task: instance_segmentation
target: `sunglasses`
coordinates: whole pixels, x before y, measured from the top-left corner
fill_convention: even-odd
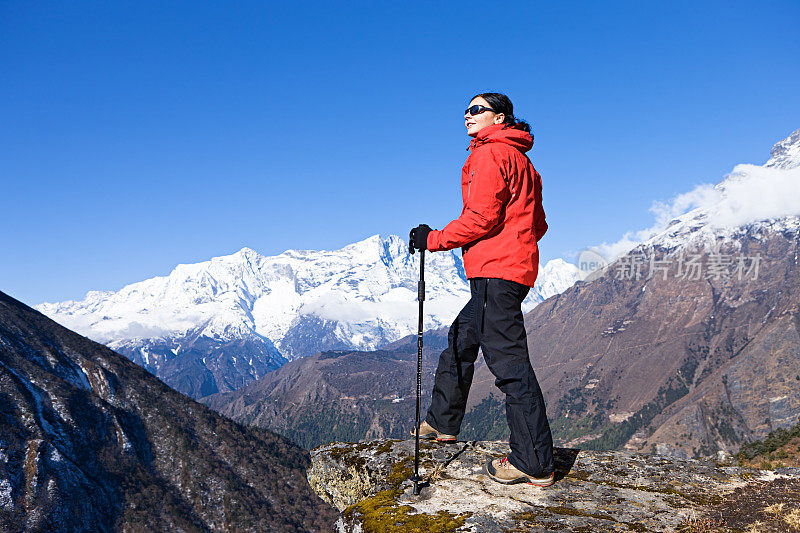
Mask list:
[[[494,110],[486,106],[478,105],[473,105],[466,109],[464,113],[466,115],[470,115],[472,116],[480,114],[486,111],[496,112]]]

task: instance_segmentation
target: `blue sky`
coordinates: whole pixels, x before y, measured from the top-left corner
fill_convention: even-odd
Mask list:
[[[403,235],[418,222],[440,228],[460,212],[460,171],[467,143],[462,112],[471,95],[493,89],[510,95],[517,115],[530,121],[537,139],[531,156],[544,181],[544,203],[551,229],[541,244],[543,258],[568,257],[587,245],[616,241],[624,232],[652,225],[651,203],[668,200],[702,182],[716,182],[738,162],[763,163],[772,144],[800,127],[800,4],[796,2],[462,2],[455,3],[129,2],[0,2],[0,183],[3,201],[0,213],[0,289],[30,304],[82,297],[88,289],[111,289],[168,272],[177,264],[204,260],[248,246],[270,256],[289,248],[334,249],[376,233]]]

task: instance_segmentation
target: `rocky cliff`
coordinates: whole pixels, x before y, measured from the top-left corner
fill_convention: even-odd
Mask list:
[[[547,489],[523,485],[504,486],[489,480],[482,467],[488,459],[508,454],[507,442],[462,442],[451,444],[422,443],[421,474],[429,482],[416,497],[408,480],[413,471],[413,440],[364,442],[356,444],[336,443],[319,447],[312,452],[312,465],[308,472],[309,482],[322,498],[338,508],[342,514],[337,525],[339,533],[418,532],[472,532],[479,533],[545,531],[599,532],[606,531],[800,531],[800,468],[783,468],[770,471],[734,466],[725,462],[688,460],[628,452],[595,452],[566,448],[556,448],[557,482]]]

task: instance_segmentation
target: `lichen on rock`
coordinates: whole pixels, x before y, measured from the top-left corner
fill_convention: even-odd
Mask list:
[[[713,515],[731,507],[731,499],[755,486],[768,491],[770,482],[800,482],[800,469],[792,468],[770,471],[722,465],[709,461],[686,460],[628,452],[595,452],[564,448],[556,448],[556,483],[546,489],[523,484],[508,486],[494,482],[485,474],[484,465],[490,459],[508,454],[508,444],[503,442],[421,443],[420,473],[429,483],[424,485],[419,496],[413,496],[412,483],[414,443],[410,440],[328,444],[312,450],[312,465],[308,472],[309,481],[316,492],[340,511],[339,533],[429,532],[522,532],[539,530],[590,531],[673,531],[689,528],[700,517]],[[721,531],[728,531],[720,517],[717,521]],[[743,527],[740,519],[735,526]]]

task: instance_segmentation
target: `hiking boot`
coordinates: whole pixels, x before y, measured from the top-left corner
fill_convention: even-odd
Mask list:
[[[504,484],[514,484],[524,482],[534,486],[545,487],[552,485],[554,481],[554,472],[542,477],[536,477],[526,474],[515,467],[509,462],[507,457],[496,459],[488,461],[485,467],[490,478],[495,481]]]
[[[432,440],[434,439],[439,442],[446,442],[448,443],[457,441],[457,437],[454,435],[445,434],[438,431],[425,421],[420,424],[420,431],[419,435],[420,439]],[[410,432],[412,436],[415,436],[415,431],[413,428]]]

